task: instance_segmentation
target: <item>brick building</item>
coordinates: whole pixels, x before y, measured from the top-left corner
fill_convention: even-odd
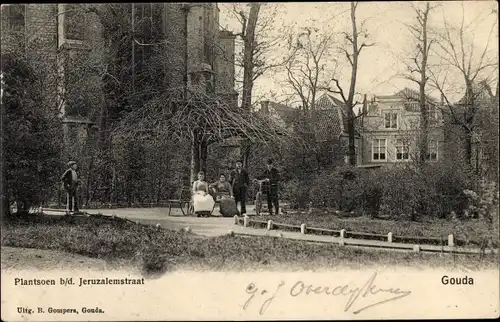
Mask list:
[[[107,5],[97,4],[18,4],[2,6],[2,52],[24,53],[28,59],[34,58],[38,67],[43,68],[47,78],[43,89],[45,99],[42,106],[57,108],[63,121],[67,147],[78,145],[94,130],[103,124],[99,119],[103,117],[103,112],[106,108],[102,93],[103,77],[107,72],[105,59],[109,44],[103,34],[104,28],[98,11],[110,10]],[[131,53],[123,53],[124,59],[131,55],[131,77],[138,82],[134,86],[138,92],[141,88],[141,82],[148,83],[159,81],[140,77],[142,68],[149,63],[147,58],[153,50],[159,51],[165,55],[164,64],[164,77],[160,81],[162,88],[177,88],[199,86],[237,102],[237,94],[234,89],[234,34],[218,30],[219,22],[219,9],[215,3],[128,3],[119,5],[123,12],[130,12],[130,19],[118,28],[132,28],[133,40],[131,44]]]
[[[372,101],[364,108],[362,119],[362,165],[392,165],[405,162],[411,162],[418,159],[418,142],[420,130],[420,110],[418,99],[420,93],[406,88],[392,95],[382,95],[374,96]],[[439,107],[439,103],[428,96],[429,120],[429,135],[428,150],[426,158],[430,161],[436,161],[443,158],[444,150],[444,140],[443,117]]]

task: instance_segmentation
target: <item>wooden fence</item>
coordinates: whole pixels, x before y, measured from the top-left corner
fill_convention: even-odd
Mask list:
[[[299,232],[303,235],[324,235],[336,237],[341,245],[349,244],[353,245],[401,249],[409,249],[417,252],[422,250],[429,251],[443,252],[470,253],[490,252],[497,253],[493,249],[489,251],[482,249],[459,248],[456,246],[464,246],[466,241],[460,240],[456,240],[454,234],[449,234],[446,238],[442,238],[415,236],[401,236],[395,235],[391,232],[382,234],[348,231],[344,229],[330,229],[314,227],[309,227],[304,223],[299,225],[279,223],[272,220],[265,221],[261,220],[250,219],[250,217],[245,215],[244,217],[236,216],[234,217],[236,225],[242,225],[245,227],[264,227],[269,231],[275,229],[285,230],[295,232]]]

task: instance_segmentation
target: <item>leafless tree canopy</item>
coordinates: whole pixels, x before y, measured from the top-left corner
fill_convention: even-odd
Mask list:
[[[204,135],[209,143],[219,142],[231,137],[236,137],[246,138],[252,141],[267,144],[277,143],[282,140],[294,138],[286,129],[277,128],[270,119],[248,110],[229,105],[226,99],[205,94],[201,91],[190,91],[187,100],[178,98],[182,93],[183,89],[178,88],[166,92],[154,99],[143,107],[129,113],[113,133],[117,135],[128,137],[139,135],[165,136],[175,140],[181,140],[190,137],[195,130],[200,130]]]

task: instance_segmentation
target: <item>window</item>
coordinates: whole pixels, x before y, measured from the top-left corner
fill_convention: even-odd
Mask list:
[[[382,160],[386,160],[386,139],[374,139],[372,143],[373,144],[372,149],[372,159],[375,161]]]
[[[397,129],[397,113],[391,112],[393,113],[385,113],[385,128],[388,129]]]
[[[438,158],[438,141],[436,140],[430,140],[428,144],[428,152],[426,158],[431,161],[436,161]]]
[[[64,9],[64,22],[65,38],[72,40],[78,40],[80,41],[84,39],[84,28],[85,24],[84,5],[80,4],[65,4]]]
[[[396,160],[401,161],[409,160],[409,151],[410,149],[407,140],[406,140],[398,139],[395,144],[396,152]]]
[[[7,18],[8,24],[8,28],[15,31],[20,31],[24,30],[25,22],[25,5],[12,4],[8,5],[2,6],[2,17],[4,14]]]

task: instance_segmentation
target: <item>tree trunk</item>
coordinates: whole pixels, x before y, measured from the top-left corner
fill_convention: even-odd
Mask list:
[[[194,130],[193,133],[191,140],[191,150],[190,177],[190,181],[191,183],[195,181],[196,179],[197,174],[200,170],[200,149],[199,130]]]
[[[428,106],[425,93],[427,78],[426,74],[427,64],[428,45],[427,28],[427,21],[430,8],[429,2],[426,3],[426,8],[423,14],[423,18],[421,22],[422,32],[422,43],[421,47],[422,57],[420,69],[419,94],[420,117],[419,160],[418,165],[422,167],[425,163],[427,158],[428,144],[429,120],[429,115]]]
[[[253,80],[254,64],[253,60],[254,56],[255,40],[255,34],[258,18],[260,7],[260,3],[251,3],[251,6],[247,24],[243,34],[244,48],[243,65],[244,71],[243,82],[242,103],[242,107],[246,109],[250,109],[251,105],[251,98],[253,86]]]
[[[242,109],[251,110],[252,100],[252,94],[254,82],[254,61],[253,63],[255,44],[255,33],[261,4],[257,3],[251,3],[251,6],[247,24],[242,32],[242,36],[244,44],[243,67],[243,79],[242,102]],[[247,168],[250,155],[250,140],[243,140],[241,143],[241,157],[243,160],[243,166]]]
[[[9,198],[6,196],[2,195],[1,198],[1,215],[0,223],[2,223],[5,218],[10,215],[10,209]]]
[[[425,68],[422,73],[422,79],[420,83],[420,93],[419,97],[420,111],[420,126],[419,149],[419,163],[418,161],[419,166],[423,166],[427,159],[428,144],[429,124],[429,116],[428,105],[426,104],[425,89]]]
[[[349,164],[353,166],[356,166],[356,160],[355,139],[355,135],[354,118],[354,114],[352,109],[349,109],[348,114],[347,131],[348,129],[348,156]]]
[[[200,150],[199,156],[200,160],[199,162],[200,164],[200,171],[203,171],[206,175],[207,171],[207,167],[208,151],[208,144],[206,139],[201,139],[200,142],[200,146],[199,144]]]
[[[355,166],[356,164],[355,139],[354,113],[353,111],[355,88],[357,76],[358,62],[358,58],[360,50],[358,47],[358,34],[356,22],[356,6],[358,6],[351,1],[351,18],[353,35],[352,40],[353,38],[352,44],[353,48],[351,76],[348,100],[346,101],[347,115],[348,145],[348,156],[349,164]]]
[[[473,138],[472,133],[468,131],[466,134],[464,142],[464,151],[465,159],[467,166],[471,167],[472,165],[472,142]]]

